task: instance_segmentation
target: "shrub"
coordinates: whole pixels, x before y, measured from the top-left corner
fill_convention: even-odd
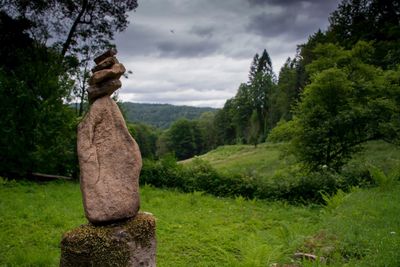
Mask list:
[[[276,127],[273,128],[269,134],[266,141],[274,143],[282,142],[286,142],[292,140],[299,130],[297,121],[295,119],[288,121],[282,120],[277,123]]]
[[[171,155],[168,155],[158,161],[148,159],[144,159],[140,179],[140,184],[150,184],[157,187],[164,188],[162,187],[177,188],[182,188],[184,183],[183,178],[181,174],[182,170],[182,166],[178,165],[175,158]]]
[[[394,184],[397,179],[398,181],[398,175],[397,170],[395,170],[389,174],[385,174],[382,170],[375,166],[371,164],[369,164],[368,169],[370,173],[372,178],[377,186],[378,186],[382,189],[387,189],[391,188]]]
[[[294,166],[294,167],[278,172],[270,179],[266,180],[259,186],[255,196],[261,199],[265,199],[286,200],[290,202],[303,203],[312,202],[321,203],[323,200],[320,192],[334,193],[338,188],[339,182],[341,177],[337,174],[326,170],[319,172],[312,172],[301,170],[300,166]]]
[[[158,187],[176,188],[184,192],[202,191],[216,196],[225,197],[230,197],[241,196],[245,198],[255,198],[264,199],[283,200],[300,203],[315,202],[321,203],[323,200],[321,193],[330,194],[335,193],[337,189],[341,187],[343,178],[337,174],[327,170],[319,172],[310,172],[302,171],[300,166],[296,165],[284,170],[278,172],[271,178],[260,177],[241,174],[231,174],[218,172],[206,161],[199,159],[195,159],[191,163],[184,165],[177,164],[176,159],[170,156],[157,161],[145,160],[144,163],[140,180],[142,184],[146,183]]]

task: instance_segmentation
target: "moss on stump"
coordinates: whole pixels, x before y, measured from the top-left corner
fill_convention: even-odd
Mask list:
[[[103,226],[97,226],[89,223],[78,227],[64,234],[61,243],[61,255],[60,266],[64,267],[95,266],[155,266],[156,245],[155,228],[155,218],[151,214],[145,213],[139,213],[136,217],[125,221]]]

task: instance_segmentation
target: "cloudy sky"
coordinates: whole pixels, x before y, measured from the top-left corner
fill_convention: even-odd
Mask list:
[[[287,0],[138,0],[139,7],[129,15],[130,24],[125,32],[116,35],[116,44],[119,52],[118,58],[132,73],[128,79],[124,79],[119,95],[123,101],[146,103],[167,103],[179,105],[222,107],[226,100],[234,96],[240,83],[246,82],[249,69],[253,56],[266,48],[270,55],[275,73],[279,73],[280,68],[288,57],[294,57],[297,45],[305,42],[309,35],[320,29],[326,29],[329,15],[338,5],[339,0],[309,0],[305,1]]]

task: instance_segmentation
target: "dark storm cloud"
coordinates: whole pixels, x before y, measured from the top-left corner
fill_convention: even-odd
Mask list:
[[[280,14],[268,14],[264,12],[256,15],[251,18],[247,28],[249,31],[267,38],[274,38],[280,36],[284,37],[284,39],[292,41],[293,40],[297,40],[301,38],[310,34],[310,30],[315,31],[319,29],[313,29],[312,25],[315,25],[315,19],[308,17],[299,17],[295,15],[287,16],[283,16]]]
[[[327,15],[332,11],[337,4],[337,0],[323,1],[294,1],[288,0],[284,1],[272,0],[248,0],[251,5],[269,5],[281,8],[276,12],[267,12],[268,9],[255,15],[251,16],[247,28],[250,31],[261,36],[269,38],[282,37],[288,41],[295,41],[304,38],[320,29],[324,30],[328,23]]]
[[[308,3],[327,4],[328,2],[328,5],[330,1],[318,0],[305,0],[301,1],[297,0],[247,0],[250,4],[250,5],[254,6],[273,5],[285,6],[292,5],[297,5],[303,3]]]
[[[147,55],[156,53],[155,45],[157,40],[161,38],[162,33],[155,29],[151,27],[140,24],[135,24],[130,27],[122,34],[117,35],[116,40],[118,52],[124,56]]]
[[[215,29],[215,28],[211,26],[207,26],[195,25],[190,29],[189,33],[195,34],[196,35],[200,37],[206,38],[210,38],[213,36]]]
[[[215,53],[219,47],[219,44],[212,42],[202,40],[200,41],[183,42],[175,41],[164,41],[157,44],[157,48],[160,52],[160,56],[177,57],[177,58],[182,57],[196,57],[205,56]]]

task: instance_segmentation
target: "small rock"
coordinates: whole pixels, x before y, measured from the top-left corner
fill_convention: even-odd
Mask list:
[[[102,54],[98,56],[94,59],[94,62],[97,64],[101,63],[103,60],[109,57],[112,57],[116,55],[117,54],[117,50],[113,48],[110,49]]]
[[[114,64],[110,69],[106,69],[100,70],[94,73],[88,81],[89,85],[93,85],[109,79],[119,79],[121,76],[126,70],[124,66],[122,64],[118,63],[119,64]]]
[[[319,262],[326,262],[326,259],[323,257],[319,257],[319,256],[308,253],[307,253],[298,252],[293,255],[294,260],[295,259],[304,259],[314,261],[319,260]]]
[[[113,79],[115,80],[110,80],[102,83],[90,86],[87,91],[88,91],[88,97],[90,102],[92,102],[96,99],[106,95],[110,96],[113,92],[120,88],[122,85],[121,81],[117,79]]]
[[[100,70],[107,69],[114,65],[115,64],[119,63],[119,62],[116,57],[108,57],[102,61],[96,66],[93,69],[92,67],[92,72],[94,73]]]

